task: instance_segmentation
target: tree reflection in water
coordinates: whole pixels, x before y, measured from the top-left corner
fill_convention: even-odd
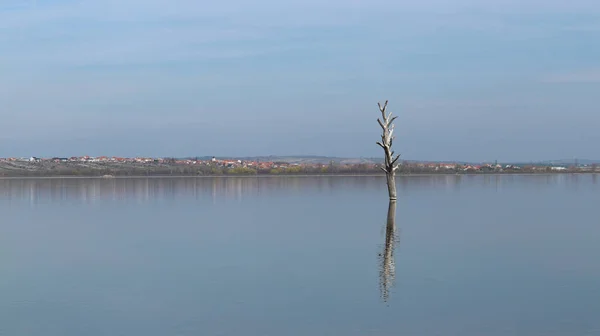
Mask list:
[[[380,270],[380,285],[381,295],[384,302],[388,302],[390,290],[394,284],[395,278],[394,250],[396,239],[396,201],[392,199],[389,203],[387,217],[385,235],[385,242],[382,253],[379,254],[381,263]]]

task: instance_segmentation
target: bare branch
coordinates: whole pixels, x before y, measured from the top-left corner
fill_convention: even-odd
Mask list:
[[[379,118],[377,120],[382,129],[385,131],[386,127],[381,121]]]
[[[380,142],[376,142],[376,144],[383,148],[385,151],[385,149],[384,145]]]
[[[386,101],[383,107],[382,107],[380,103],[378,101],[378,106],[382,115],[382,117],[384,120],[384,122],[386,122],[389,116],[386,116],[386,112],[387,104],[387,99]],[[387,123],[386,124],[387,126]]]
[[[383,106],[383,108],[379,102],[378,101],[378,106],[381,112],[385,112],[388,102],[387,100],[386,100]]]
[[[385,172],[387,174],[388,173],[387,169],[383,167],[378,167]]]

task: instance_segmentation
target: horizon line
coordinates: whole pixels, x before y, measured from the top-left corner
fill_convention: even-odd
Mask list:
[[[139,155],[131,156],[109,155],[98,155],[94,156],[90,155],[50,156],[43,157],[33,156],[18,156],[0,157],[0,159],[24,159],[35,158],[44,159],[67,158],[99,158],[103,157],[110,158],[122,158],[129,159],[142,158],[163,159],[167,158],[178,159],[201,158],[232,159],[249,158],[247,159],[258,158],[274,158],[289,159],[296,158],[300,159],[305,158],[315,158],[341,160],[383,160],[383,157],[373,156],[338,156],[316,155],[280,155],[271,154],[267,155],[221,155],[217,156],[213,155],[195,155],[173,156],[169,155],[163,156],[155,156]],[[448,163],[486,163],[490,162],[517,163],[531,163],[568,162],[577,163],[581,161],[594,163],[596,162],[600,163],[600,160],[592,159],[580,159],[576,158],[570,159],[555,159],[533,160],[444,160],[414,159],[402,159],[401,157],[400,161],[405,162],[425,162]]]

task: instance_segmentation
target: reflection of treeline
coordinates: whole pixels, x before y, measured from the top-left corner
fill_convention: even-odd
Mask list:
[[[378,166],[371,164],[344,164],[314,165],[293,165],[285,167],[267,168],[246,167],[242,166],[234,167],[226,167],[215,165],[155,164],[139,165],[128,165],[124,164],[116,166],[99,164],[92,167],[83,165],[64,165],[58,164],[51,166],[39,166],[31,165],[17,169],[0,169],[0,176],[31,177],[58,176],[102,176],[106,175],[121,176],[219,176],[230,175],[234,176],[255,175],[356,175],[364,174],[375,175],[382,175],[383,171]],[[523,173],[531,174],[542,173],[600,172],[594,167],[571,167],[564,170],[554,170],[550,167],[530,166],[525,166],[518,169],[488,170],[466,170],[462,167],[451,169],[440,169],[424,166],[404,164],[397,170],[401,174],[500,174]]]
[[[572,166],[556,169],[556,167],[539,165],[530,165],[518,166],[507,168],[496,168],[482,167],[478,169],[472,168],[467,165],[457,165],[453,168],[421,166],[421,165],[416,164],[414,165],[403,165],[399,170],[401,174],[516,174],[514,173],[523,174],[574,173],[595,173],[600,172],[596,165],[584,166],[578,167]]]
[[[28,169],[4,169],[0,170],[0,175],[7,176],[39,177],[46,176],[103,176],[107,175],[118,176],[214,176],[231,175],[235,176],[252,175],[311,175],[334,174],[378,174],[382,173],[378,168],[367,165],[332,165],[320,167],[316,166],[294,166],[274,168],[265,168],[259,169],[251,167],[225,167],[214,165],[162,165],[130,166],[122,165],[118,166],[96,167],[75,166],[67,167],[28,167]]]

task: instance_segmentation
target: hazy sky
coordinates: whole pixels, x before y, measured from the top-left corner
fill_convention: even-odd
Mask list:
[[[416,1],[394,0],[240,0],[226,1],[174,0],[0,0],[0,156],[109,155],[293,155],[381,156],[381,150],[375,143],[379,134],[377,101],[390,100],[390,108],[397,116],[397,149],[405,159],[460,160],[503,160],[585,158],[600,159],[600,1],[594,0],[424,0]]]

